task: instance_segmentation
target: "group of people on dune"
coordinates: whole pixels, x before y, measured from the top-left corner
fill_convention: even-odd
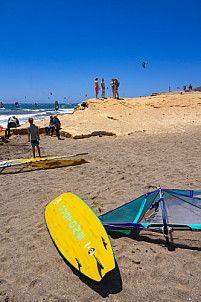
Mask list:
[[[120,84],[118,80],[116,79],[112,79],[112,81],[110,85],[111,85],[113,96],[113,98],[119,98],[119,96],[118,89]],[[98,78],[95,78],[95,86],[96,98],[98,98],[98,94],[100,89],[98,82]],[[105,87],[104,78],[102,78],[101,87],[102,91],[101,98],[105,98]]]

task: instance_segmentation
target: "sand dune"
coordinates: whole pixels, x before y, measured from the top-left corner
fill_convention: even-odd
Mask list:
[[[61,135],[66,137],[81,138],[100,135],[119,136],[129,135],[133,133],[143,132],[152,133],[156,133],[185,131],[185,128],[192,124],[201,125],[201,93],[171,94],[166,93],[152,97],[148,97],[124,99],[118,99],[118,100],[110,98],[104,100],[98,99],[91,99],[87,101],[88,108],[84,110],[79,110],[70,115],[60,116],[62,126]],[[19,128],[15,129],[14,133],[26,133],[27,124]],[[49,121],[47,120],[44,120],[35,122],[43,129]]]

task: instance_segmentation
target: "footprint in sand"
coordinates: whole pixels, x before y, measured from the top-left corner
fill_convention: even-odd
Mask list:
[[[31,282],[29,286],[29,290],[33,289],[36,285],[40,283],[40,280],[36,279],[32,281]]]
[[[201,268],[198,266],[197,266],[195,262],[188,262],[183,265],[183,269],[185,273],[194,275],[199,274],[200,274],[201,270]]]
[[[162,265],[164,261],[164,257],[161,255],[156,255],[155,258],[154,262],[156,266],[157,265],[161,266]]]
[[[7,243],[11,241],[9,238],[5,237],[1,239],[0,242],[1,247],[5,244],[9,244]]]

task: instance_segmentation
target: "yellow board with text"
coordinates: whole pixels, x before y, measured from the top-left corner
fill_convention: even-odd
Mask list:
[[[112,247],[106,231],[98,217],[92,209],[81,199],[77,196],[71,193],[64,193],[48,204],[45,210],[45,218],[47,227],[52,238],[55,244],[62,255],[67,261],[81,273],[90,278],[96,281],[101,281],[102,279],[107,273],[115,268],[115,262]]]

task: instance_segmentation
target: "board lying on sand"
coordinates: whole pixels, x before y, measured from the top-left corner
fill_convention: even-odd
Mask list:
[[[71,193],[64,193],[48,204],[45,210],[45,221],[50,234],[56,246],[64,258],[75,268],[81,273],[90,278],[96,281],[101,281],[102,279],[107,273],[115,268],[115,262],[110,240],[99,218],[87,204],[77,196]]]
[[[45,161],[39,162],[40,161],[34,162],[32,162],[26,165],[33,167],[45,168],[49,169],[59,167],[73,166],[81,164],[87,162],[82,158],[80,159],[74,159],[56,160]]]
[[[0,172],[2,172],[5,168],[18,165],[31,166],[45,168],[51,168],[55,167],[68,166],[73,164],[72,159],[71,161],[65,160],[63,159],[66,158],[81,156],[88,154],[89,153],[79,153],[77,154],[67,155],[63,156],[47,157],[38,158],[24,159],[18,159],[8,160],[0,162],[0,167],[1,171]],[[75,165],[80,163],[76,162]]]

